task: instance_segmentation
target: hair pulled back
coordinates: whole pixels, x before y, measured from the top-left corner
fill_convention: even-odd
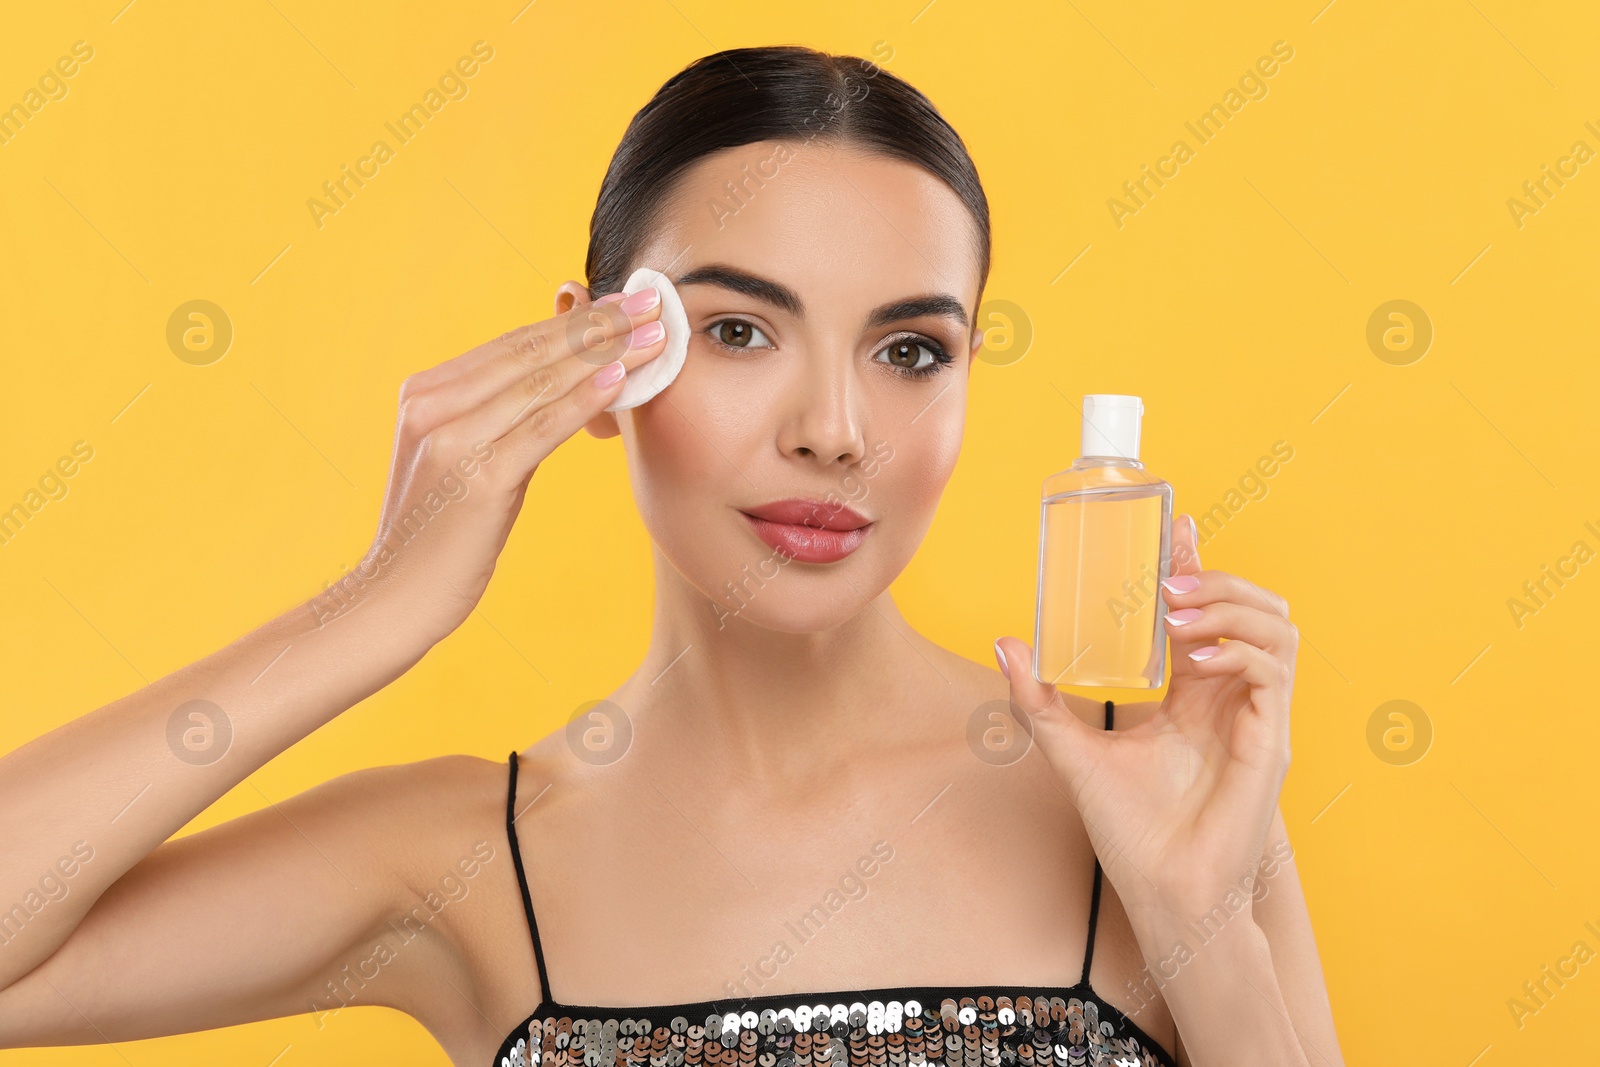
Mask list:
[[[621,290],[628,268],[672,193],[676,178],[699,158],[720,150],[765,140],[857,146],[917,165],[946,183],[967,206],[976,223],[979,299],[989,273],[991,240],[988,204],[974,165],[961,138],[920,91],[870,61],[793,45],[727,49],[699,58],[666,81],[629,124],[605,174],[591,221],[586,270],[590,291],[596,296]]]

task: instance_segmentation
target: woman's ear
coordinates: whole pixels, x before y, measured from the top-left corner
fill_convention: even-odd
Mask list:
[[[614,413],[603,410],[585,423],[585,428],[591,436],[602,439],[617,436],[621,433]]]
[[[556,316],[565,315],[576,307],[592,302],[592,297],[587,287],[573,280],[568,280],[559,287],[555,295],[554,308]],[[585,424],[585,428],[592,436],[602,439],[617,436],[620,432],[614,413],[602,410]]]
[[[554,301],[554,313],[558,316],[565,314],[578,305],[591,302],[592,298],[587,287],[573,280],[568,280],[557,289]]]

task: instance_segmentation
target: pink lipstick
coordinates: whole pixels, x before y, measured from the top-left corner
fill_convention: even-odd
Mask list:
[[[740,510],[757,536],[772,548],[802,562],[819,563],[835,562],[849,555],[864,541],[873,522],[847,506],[833,506],[821,500],[790,498]]]

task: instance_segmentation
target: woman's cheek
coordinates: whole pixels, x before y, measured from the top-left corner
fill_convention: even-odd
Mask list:
[[[730,530],[737,530],[732,508],[757,493],[747,474],[734,465],[749,453],[745,442],[735,435],[752,433],[753,425],[699,387],[686,373],[653,400],[632,410],[625,437],[633,492],[642,517],[652,537],[674,557],[718,552],[709,536],[719,519],[728,520]]]
[[[696,473],[703,467],[700,452],[704,446],[693,426],[679,409],[665,400],[663,395],[634,410],[632,421],[633,432],[628,443],[629,464],[635,497],[653,533],[662,533],[657,521],[672,521],[674,508],[683,509],[690,505],[695,483],[704,479]]]
[[[892,458],[880,462],[885,474],[893,472],[890,481],[902,507],[930,511],[935,508],[951,477],[959,457],[965,421],[965,395],[957,388],[951,388],[913,421],[897,427],[883,436],[889,445],[878,447]]]

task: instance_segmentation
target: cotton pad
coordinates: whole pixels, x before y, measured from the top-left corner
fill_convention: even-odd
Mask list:
[[[659,292],[661,301],[659,319],[666,332],[665,346],[662,352],[638,367],[629,369],[625,383],[617,399],[604,410],[609,411],[625,410],[647,402],[663,390],[677,377],[685,361],[690,335],[690,328],[685,310],[673,285],[666,275],[653,269],[641,267],[630,276],[622,290],[626,295],[654,286]]]

